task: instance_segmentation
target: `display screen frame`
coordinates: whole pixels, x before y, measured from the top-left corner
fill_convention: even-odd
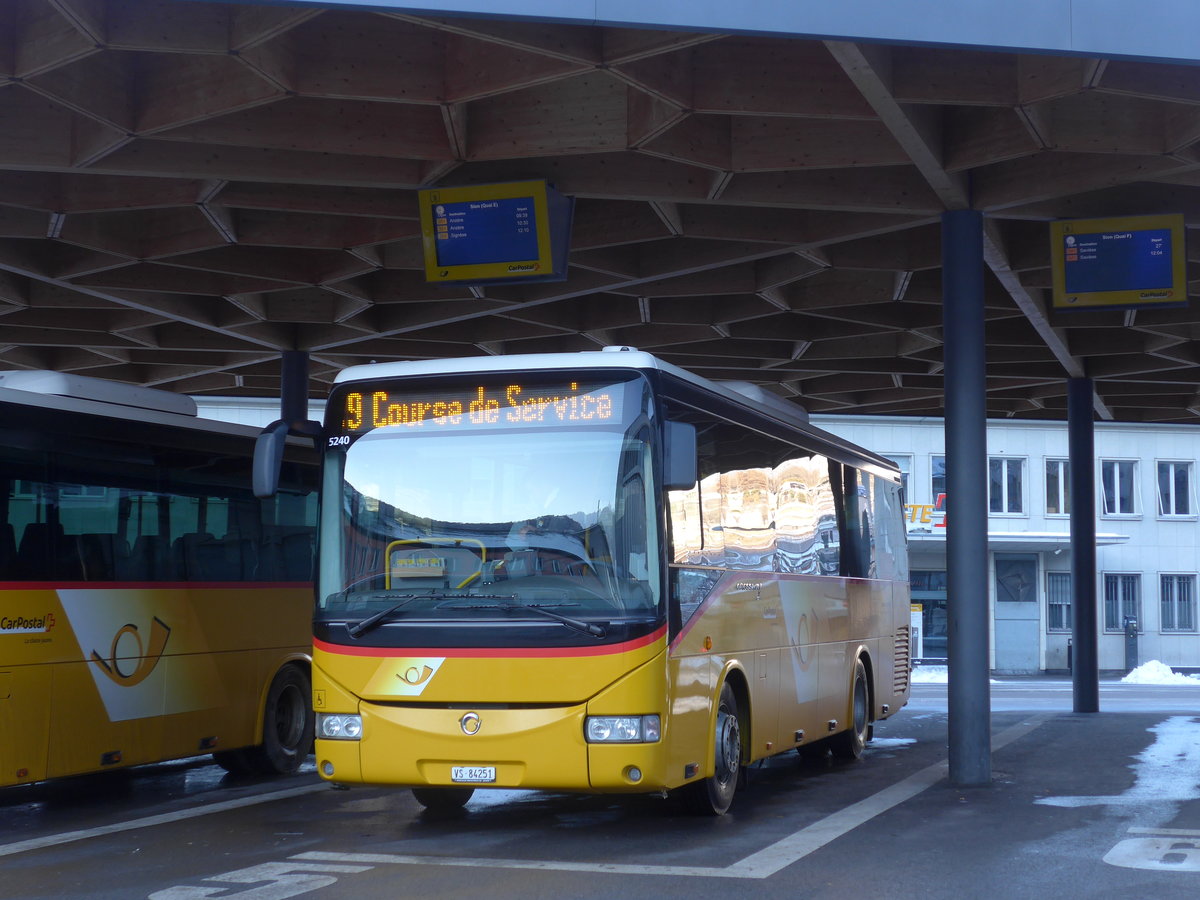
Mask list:
[[[574,201],[557,192],[542,179],[494,184],[426,189],[418,192],[420,222],[426,282],[443,284],[562,281],[566,276],[566,263]],[[451,258],[439,250],[451,242],[458,244]],[[528,208],[515,206],[515,202],[528,200]],[[528,227],[529,239],[516,231]],[[513,221],[505,223],[502,217],[514,216]]]
[[[1187,262],[1184,217],[1181,213],[1157,215],[1065,220],[1050,223],[1053,306],[1054,310],[1153,308],[1181,307],[1187,304]],[[1161,232],[1166,237],[1159,251],[1168,257],[1159,265],[1147,265],[1147,260],[1133,260],[1139,267],[1132,272],[1124,271],[1119,276],[1105,276],[1102,266],[1112,263],[1121,242],[1130,241],[1133,249],[1155,246],[1150,239],[1154,232]],[[1073,284],[1069,268],[1089,262],[1089,247],[1091,261],[1095,261],[1098,270],[1089,274],[1090,284]],[[1149,277],[1154,283],[1138,283],[1139,279]]]

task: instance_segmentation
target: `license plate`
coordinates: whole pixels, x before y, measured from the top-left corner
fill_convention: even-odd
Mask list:
[[[453,766],[451,770],[451,781],[459,783],[493,783],[496,779],[496,771],[494,766]]]

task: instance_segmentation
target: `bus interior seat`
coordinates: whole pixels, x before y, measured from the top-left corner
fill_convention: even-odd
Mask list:
[[[172,553],[177,576],[185,581],[248,581],[253,575],[255,557],[253,543],[250,539],[231,538],[217,539],[212,534],[196,532],[182,535],[174,542]]]
[[[26,524],[20,540],[16,570],[20,578],[35,580],[74,580],[79,577],[76,573],[56,565],[64,540],[64,533],[61,523],[35,522]]]
[[[11,523],[0,523],[0,578],[12,578],[17,557],[14,529]]]
[[[168,541],[160,534],[144,534],[135,539],[128,561],[128,579],[139,581],[148,581],[169,580],[173,578]]]
[[[518,550],[505,553],[500,571],[504,572],[508,578],[518,578],[536,575],[541,573],[541,564],[538,552],[534,550]]]
[[[111,533],[84,533],[67,537],[68,544],[74,544],[75,555],[79,558],[83,580],[94,581],[108,581],[116,579],[127,570],[130,553],[128,542],[118,535]]]
[[[311,581],[315,540],[314,528],[306,526],[265,526],[259,554],[259,566],[256,574],[260,580],[273,581]]]

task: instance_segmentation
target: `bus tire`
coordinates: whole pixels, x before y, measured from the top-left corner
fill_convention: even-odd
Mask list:
[[[245,747],[233,750],[215,751],[212,755],[215,762],[223,769],[231,775],[240,776],[255,774],[257,770],[254,761]]]
[[[421,806],[432,812],[447,812],[461,809],[470,799],[474,792],[474,788],[445,788],[434,787],[430,788],[413,788],[412,793],[414,797]]]
[[[723,815],[731,806],[741,773],[743,755],[741,727],[736,693],[727,681],[722,687],[719,699],[713,738],[714,748],[714,774],[684,787],[684,799],[690,811],[696,814],[718,816]]]
[[[855,661],[854,677],[851,698],[851,709],[850,728],[830,738],[830,750],[835,758],[848,761],[857,760],[862,757],[870,731],[870,693],[865,666],[860,658]]]
[[[276,674],[269,688],[263,714],[263,742],[247,751],[255,772],[270,775],[279,774],[283,775],[295,773],[313,748],[315,718],[311,703],[311,683],[307,674],[296,665],[285,665]]]

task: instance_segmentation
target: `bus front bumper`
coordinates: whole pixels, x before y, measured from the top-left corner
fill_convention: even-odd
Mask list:
[[[453,709],[382,705],[361,702],[362,732],[360,740],[316,740],[317,767],[322,777],[333,782],[422,786],[456,786],[610,792],[646,792],[664,789],[664,755],[662,743],[588,744],[583,734],[588,705],[515,709],[463,708]]]

